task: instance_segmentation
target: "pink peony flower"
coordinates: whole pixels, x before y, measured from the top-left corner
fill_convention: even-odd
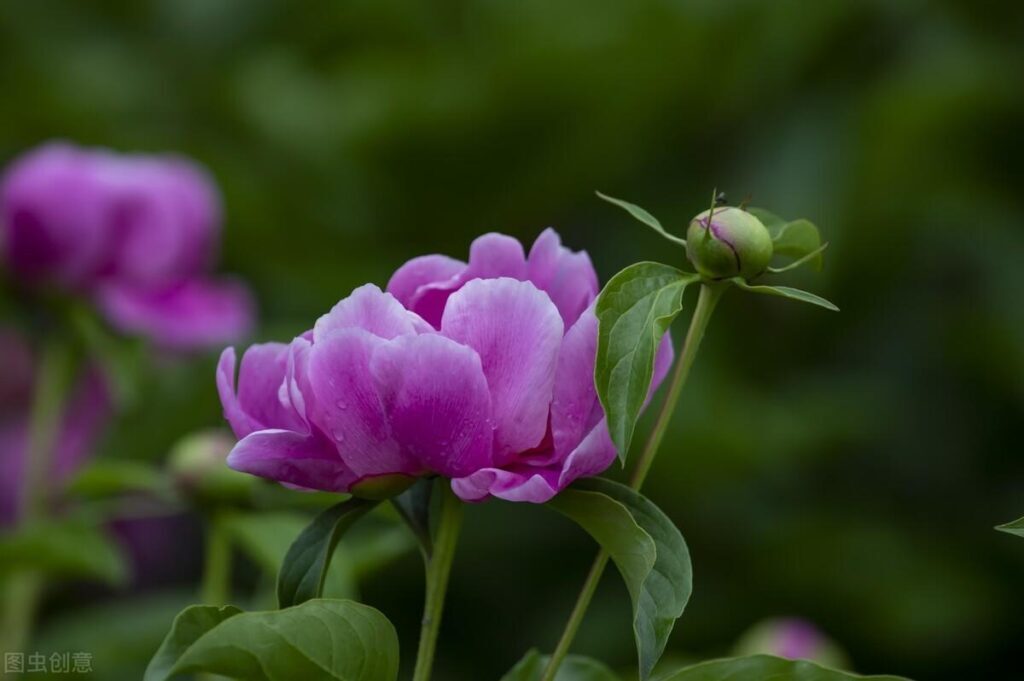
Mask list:
[[[563,248],[557,234],[550,229],[541,234],[527,256],[517,239],[490,233],[473,242],[468,263],[437,255],[411,259],[392,276],[385,293],[373,285],[360,286],[290,344],[270,343],[250,347],[243,356],[235,386],[235,353],[232,347],[222,353],[216,380],[226,417],[240,440],[227,459],[232,468],[298,487],[370,495],[389,492],[420,475],[437,474],[451,479],[454,492],[469,502],[493,496],[516,501],[545,502],[576,479],[602,473],[616,457],[593,381],[598,326],[592,309],[599,285],[588,255]],[[659,353],[654,385],[664,377],[673,355],[667,338]]]
[[[187,159],[169,156],[122,155],[102,150],[85,149],[62,143],[49,143],[12,162],[0,183],[0,241],[5,259],[12,272],[27,284],[55,286],[94,299],[111,323],[121,331],[149,336],[162,346],[183,349],[220,344],[242,337],[251,325],[252,303],[248,292],[239,282],[212,279],[208,274],[216,258],[221,212],[217,191],[206,171]]]

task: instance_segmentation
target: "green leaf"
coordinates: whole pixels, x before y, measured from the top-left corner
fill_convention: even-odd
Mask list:
[[[265,572],[273,578],[278,575],[288,551],[294,541],[308,524],[308,516],[297,512],[276,511],[255,513],[237,513],[223,516],[219,520],[233,543],[237,546]],[[335,551],[325,578],[323,593],[332,597],[350,598],[358,595],[349,560],[339,551]]]
[[[421,478],[407,490],[390,501],[405,524],[409,527],[419,543],[422,552],[425,559],[429,559],[432,553],[432,537],[430,523],[430,514],[432,494],[435,480],[427,478]]]
[[[614,674],[607,666],[600,662],[584,656],[574,655],[567,655],[559,668],[555,681],[619,681],[619,677]],[[502,677],[500,681],[538,681],[541,677],[551,656],[541,655],[535,650],[530,650],[511,670]]]
[[[94,579],[117,585],[124,582],[127,575],[122,552],[115,542],[108,537],[101,528],[82,520],[66,520],[35,523],[23,527],[14,532],[0,535],[0,572],[25,569],[56,576]]]
[[[832,311],[839,311],[838,307],[829,301],[814,294],[790,287],[782,286],[754,285],[749,284],[741,278],[737,277],[730,280],[739,287],[753,293],[783,297],[819,306]]]
[[[182,613],[147,673],[144,681],[163,681],[184,673],[205,672],[251,681],[395,681],[398,671],[398,640],[394,628],[384,615],[373,608],[350,601],[317,599],[279,611],[230,614],[220,622],[213,622],[219,615],[206,606],[192,607]],[[175,636],[183,617],[190,630]],[[178,657],[168,669],[168,662],[175,653]],[[202,631],[211,621],[214,626]]]
[[[664,649],[675,622],[683,612],[692,590],[692,569],[688,549],[681,534],[669,518],[644,496],[622,484],[598,478],[578,482],[548,503],[583,527],[611,556],[623,577],[633,603],[633,626],[638,653],[639,675],[642,680],[648,678]]]
[[[599,321],[598,344],[595,371],[596,388],[607,418],[610,435],[617,448],[620,461],[625,462],[637,419],[648,395],[656,352],[661,339],[681,309],[682,295],[687,285],[699,280],[699,275],[685,273],[673,267],[653,262],[641,262],[627,267],[612,278],[603,289],[596,304],[596,314]]]
[[[94,462],[80,472],[68,485],[67,491],[76,496],[93,499],[110,497],[131,493],[144,492],[154,494],[164,494],[168,492],[162,471],[144,462],[125,460],[106,460]]]
[[[659,681],[765,681],[769,679],[773,681],[849,681],[855,679],[869,679],[877,681],[907,681],[901,677],[891,676],[863,676],[829,669],[808,661],[783,659],[765,655],[713,660],[682,669],[659,679]]]
[[[279,607],[285,608],[322,595],[325,579],[331,558],[340,537],[354,523],[380,502],[354,498],[340,503],[320,513],[293,542],[286,555],[278,577],[277,588]]]
[[[600,198],[624,209],[633,217],[639,221],[650,227],[665,238],[679,245],[685,247],[686,243],[685,239],[674,235],[666,231],[657,219],[644,209],[634,204],[608,196],[598,191],[595,194]]]
[[[997,526],[994,528],[997,530],[1018,536],[1024,537],[1024,516],[1014,521]]]
[[[244,611],[234,606],[193,605],[180,612],[174,619],[171,628],[147,667],[143,681],[159,681],[170,677],[177,662],[187,650],[203,636],[220,623]]]

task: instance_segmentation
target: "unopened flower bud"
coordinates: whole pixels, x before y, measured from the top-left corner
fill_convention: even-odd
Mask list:
[[[773,245],[770,233],[757,217],[737,207],[715,207],[709,221],[710,210],[704,211],[691,220],[687,233],[687,256],[699,273],[705,277],[713,279],[722,279],[738,276],[749,279],[761,274],[767,267],[773,255]]]
[[[741,656],[767,654],[789,659],[802,659],[809,660],[831,667],[842,668],[848,666],[848,659],[839,646],[825,635],[812,623],[801,618],[786,617],[765,620],[755,625],[742,636],[736,646],[734,653]]]
[[[229,433],[219,430],[206,430],[187,435],[173,447],[169,460],[169,468],[176,485],[186,494],[208,501],[225,501],[248,502],[253,486],[254,478],[229,469],[226,464],[227,455],[234,443]]]

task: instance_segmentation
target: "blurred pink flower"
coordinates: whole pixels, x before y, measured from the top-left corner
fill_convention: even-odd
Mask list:
[[[109,321],[119,330],[148,336],[162,346],[181,349],[223,344],[244,336],[251,324],[253,303],[247,289],[236,281],[211,278],[209,272],[216,259],[221,215],[219,196],[211,178],[200,166],[182,157],[118,154],[104,150],[79,148],[65,143],[50,143],[29,152],[11,163],[0,184],[0,237],[5,260],[20,280],[30,284],[56,286],[94,299]]]
[[[226,417],[240,439],[227,461],[232,468],[304,488],[362,493],[383,481],[435,473],[452,479],[453,490],[464,500],[479,501],[490,495],[514,501],[545,502],[576,479],[605,471],[616,455],[594,387],[597,321],[592,309],[599,285],[588,255],[563,248],[556,232],[549,229],[540,235],[527,256],[517,239],[490,233],[473,242],[468,263],[437,255],[412,259],[393,275],[385,292],[370,284],[357,289],[290,344],[270,343],[250,347],[243,356],[235,386],[235,349],[223,352],[216,377]],[[671,345],[667,338],[658,355],[654,384],[661,381],[672,359]]]
[[[768,654],[794,660],[801,659],[814,661],[831,667],[842,668],[849,664],[844,652],[811,622],[805,619],[794,617],[781,617],[762,621],[753,627],[741,637],[736,647],[736,654],[741,655]]]
[[[0,330],[0,393],[4,398],[0,403],[0,526],[11,524],[17,519],[23,486],[28,445],[29,412],[32,399],[33,358],[23,338],[9,330]],[[109,417],[111,408],[108,389],[97,371],[87,371],[72,391],[65,408],[59,433],[55,440],[51,469],[47,481],[53,488],[57,487],[71,477],[90,457],[94,445]]]

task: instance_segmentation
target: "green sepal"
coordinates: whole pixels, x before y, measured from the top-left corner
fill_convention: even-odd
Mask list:
[[[816,270],[821,270],[823,262],[821,255],[823,248],[819,230],[813,223],[805,219],[788,221],[762,208],[748,208],[747,211],[759,219],[769,231],[772,236],[774,254],[791,258],[801,264],[812,262]],[[779,270],[793,269],[798,264],[793,263]]]

